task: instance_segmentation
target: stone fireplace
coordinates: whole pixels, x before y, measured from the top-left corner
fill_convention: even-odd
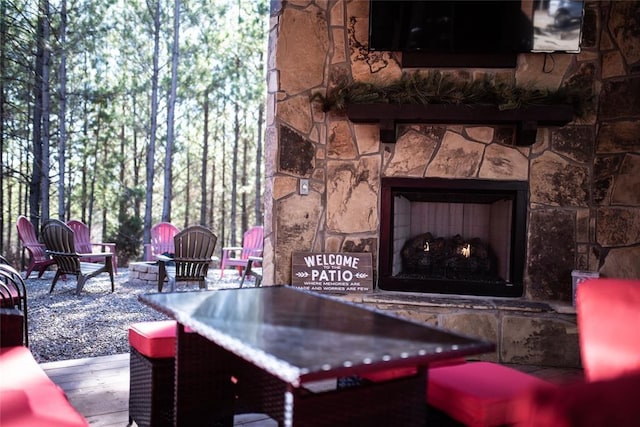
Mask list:
[[[503,181],[425,178],[381,178],[381,192],[380,241],[392,243],[380,245],[379,254],[379,289],[387,290],[451,294],[522,297],[525,247],[527,183],[522,181]]]
[[[423,123],[404,120],[390,124],[357,122],[344,114],[322,111],[309,100],[315,92],[327,92],[339,78],[373,83],[399,77],[404,71],[400,52],[368,51],[368,1],[334,0],[277,1],[272,1],[268,71],[267,125],[265,143],[265,216],[264,285],[290,283],[292,252],[372,252],[376,287],[371,294],[343,296],[357,302],[495,341],[499,350],[488,358],[507,362],[570,366],[579,364],[575,314],[572,307],[572,270],[598,271],[601,276],[640,277],[640,111],[640,39],[637,2],[612,2],[586,1],[581,54],[519,54],[515,69],[458,68],[442,70],[466,81],[488,77],[495,81],[555,89],[569,82],[583,82],[596,90],[591,114],[564,125],[539,125],[526,145],[519,141],[513,125],[491,121],[461,120]],[[387,290],[386,277],[398,276],[393,263],[395,232],[384,227],[390,203],[383,197],[385,182],[394,179],[421,180],[427,179],[488,181],[501,184],[519,182],[526,186],[526,209],[515,214],[525,225],[523,250],[513,245],[505,252],[498,243],[490,243],[496,253],[525,251],[499,275],[518,287],[521,267],[521,288],[511,297],[471,295],[465,290],[453,294]],[[482,233],[459,231],[446,232],[418,227],[399,243],[428,232],[446,238],[460,234],[464,244],[474,238],[487,239]],[[300,194],[301,179],[309,180],[308,194]],[[409,205],[419,203],[450,203],[442,200],[422,202],[405,197]],[[380,138],[383,129],[393,138]],[[486,205],[489,201],[475,201],[471,205]]]

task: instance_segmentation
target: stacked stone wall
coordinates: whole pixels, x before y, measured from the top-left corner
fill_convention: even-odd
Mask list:
[[[571,270],[600,271],[602,276],[640,277],[640,91],[640,2],[586,2],[582,49],[580,54],[520,54],[516,69],[442,69],[464,80],[489,77],[515,84],[551,88],[578,81],[592,86],[597,96],[591,101],[591,114],[560,128],[539,128],[536,143],[529,147],[517,147],[512,128],[491,125],[408,125],[400,127],[397,144],[380,144],[378,125],[354,124],[341,114],[323,112],[308,99],[315,92],[325,93],[340,78],[362,81],[381,81],[398,77],[403,71],[398,53],[367,51],[368,1],[342,1],[299,0],[272,3],[268,82],[267,176],[266,199],[265,285],[291,282],[291,253],[298,251],[372,251],[376,267],[378,246],[390,242],[379,242],[379,185],[381,177],[439,177],[529,181],[530,186],[525,291],[527,300],[572,301]],[[298,179],[310,179],[310,195],[298,194]]]

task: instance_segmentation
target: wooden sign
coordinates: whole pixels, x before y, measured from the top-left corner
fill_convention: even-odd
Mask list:
[[[327,253],[295,252],[292,256],[292,286],[309,290],[328,292],[368,292],[372,290],[373,283],[372,260],[372,253]]]

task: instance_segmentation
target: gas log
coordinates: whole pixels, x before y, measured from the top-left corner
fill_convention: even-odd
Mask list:
[[[428,232],[414,237],[406,242],[401,252],[403,273],[423,274],[452,279],[480,279],[484,277],[496,277],[496,258],[489,245],[478,238],[466,240],[459,234],[449,238],[437,237]]]

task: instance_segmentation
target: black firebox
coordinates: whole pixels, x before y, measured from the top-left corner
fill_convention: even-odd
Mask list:
[[[431,293],[509,297],[520,297],[523,293],[528,183],[520,181],[501,181],[474,179],[413,178],[382,178],[381,199],[379,271],[379,288],[385,290]]]

